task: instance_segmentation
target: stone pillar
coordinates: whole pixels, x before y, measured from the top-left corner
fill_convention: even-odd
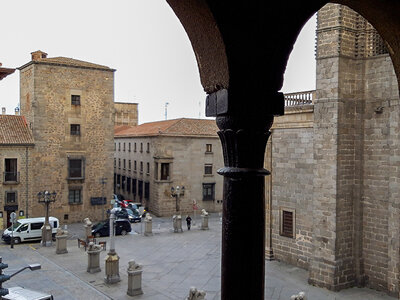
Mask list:
[[[68,231],[63,230],[60,228],[58,228],[56,236],[56,254],[61,254],[68,253],[67,246]]]
[[[204,208],[202,211],[201,217],[202,221],[201,228],[203,230],[207,230],[209,229],[208,224],[209,215],[208,214],[205,210]]]
[[[87,252],[88,258],[88,263],[87,272],[92,273],[100,272],[101,271],[100,264],[100,257],[101,247],[100,245],[96,245],[92,242],[90,242],[89,245]]]
[[[151,236],[153,235],[152,230],[152,218],[149,213],[147,213],[145,219],[144,218],[145,226],[145,231],[144,235],[147,236]]]
[[[179,232],[183,232],[182,225],[182,219],[181,215],[174,215],[173,218],[173,224],[174,232],[177,233]]]
[[[134,296],[143,294],[142,287],[142,274],[143,270],[141,265],[137,264],[134,260],[129,260],[129,265],[127,270],[128,276],[128,285],[127,294],[130,296]]]
[[[114,232],[115,210],[116,209],[112,209],[110,215],[110,235],[110,249],[105,259],[105,273],[106,275],[104,279],[105,283],[110,284],[116,283],[120,281],[119,270],[119,257],[116,252],[115,250],[114,237],[115,232]]]
[[[248,94],[242,101],[238,101],[231,106],[238,105],[233,110],[232,114],[223,114],[217,117],[217,124],[220,130],[218,134],[221,140],[224,156],[225,167],[218,170],[219,174],[224,176],[223,214],[222,235],[221,282],[221,299],[264,299],[265,263],[265,209],[264,176],[271,173],[263,168],[265,148],[270,134],[269,130],[273,121],[272,108],[263,106],[263,103],[278,103],[277,107],[281,105],[283,111],[283,95],[279,93],[275,95],[271,94],[266,102],[258,101],[256,109],[256,103],[244,105],[244,100],[251,101],[252,97]],[[220,91],[209,97],[216,97],[221,104],[226,102],[228,95]],[[243,206],[244,200],[253,209],[250,216],[243,216]]]

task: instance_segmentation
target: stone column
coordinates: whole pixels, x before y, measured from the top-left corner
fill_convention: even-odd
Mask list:
[[[145,226],[145,231],[144,235],[147,236],[151,236],[153,235],[152,230],[152,218],[149,213],[147,213],[145,219],[144,218]]]
[[[208,214],[205,210],[204,208],[202,211],[201,217],[202,221],[201,228],[203,230],[207,230],[209,229],[208,224],[209,215]]]
[[[116,252],[115,249],[114,234],[115,234],[114,230],[115,210],[116,209],[112,209],[111,211],[110,218],[110,226],[109,224],[110,230],[110,249],[105,259],[105,271],[106,275],[104,279],[105,283],[110,284],[116,283],[120,281],[119,270],[119,257]]]
[[[265,209],[264,176],[270,174],[267,170],[263,168],[266,143],[270,134],[269,130],[273,121],[273,116],[268,114],[268,107],[264,107],[259,100],[260,106],[252,108],[249,103],[244,107],[240,106],[234,114],[217,116],[217,124],[220,130],[218,134],[221,140],[224,156],[225,167],[217,171],[224,176],[223,216],[222,233],[222,250],[221,299],[264,299],[265,263]],[[244,203],[251,207],[251,214],[245,215],[243,211]],[[265,102],[274,102],[272,94],[270,99],[266,99]],[[278,95],[279,100],[283,103],[283,95]],[[218,101],[224,102],[223,95],[216,95],[222,100]]]
[[[88,258],[88,263],[87,272],[92,273],[100,272],[101,271],[100,264],[100,257],[101,247],[100,245],[96,245],[92,242],[90,242],[89,245],[87,252]]]
[[[67,246],[68,231],[63,230],[60,228],[58,228],[56,236],[56,254],[61,254],[68,253]]]
[[[129,260],[129,265],[127,270],[128,276],[128,285],[127,294],[130,296],[134,296],[143,294],[142,287],[142,274],[143,270],[141,265],[137,264],[134,260]]]

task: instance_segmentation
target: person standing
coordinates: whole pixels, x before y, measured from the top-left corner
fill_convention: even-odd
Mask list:
[[[187,226],[188,230],[190,230],[191,224],[191,220],[192,220],[190,216],[188,214],[186,218]]]

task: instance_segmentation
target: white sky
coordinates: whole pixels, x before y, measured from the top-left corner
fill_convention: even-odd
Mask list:
[[[1,20],[3,25],[0,32],[0,60],[4,67],[17,68],[30,61],[30,52],[41,50],[48,53],[48,57],[64,56],[108,66],[115,69],[115,101],[139,103],[139,123],[161,120],[165,118],[165,103],[168,102],[168,119],[183,117],[204,118],[205,94],[201,85],[196,60],[189,40],[181,24],[165,0],[120,0],[116,1],[102,0],[73,0],[65,1],[43,0],[39,2],[28,0],[0,1]],[[315,17],[305,26],[290,58],[282,91],[286,92],[310,90],[315,88],[315,61],[314,57],[315,39]],[[8,114],[12,114],[19,101],[19,70],[0,81],[0,107],[6,107]]]

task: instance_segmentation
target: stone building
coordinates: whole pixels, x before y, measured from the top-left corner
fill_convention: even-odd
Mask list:
[[[44,206],[38,203],[36,195],[40,192],[45,190],[57,192],[56,201],[50,205],[51,215],[58,218],[64,223],[81,221],[86,217],[96,220],[104,218],[105,198],[109,199],[112,192],[112,177],[114,110],[113,96],[114,88],[114,70],[108,67],[64,57],[48,58],[46,53],[40,51],[32,52],[32,60],[18,69],[20,70],[20,109],[34,140],[34,147],[30,152],[30,158],[32,166],[29,172],[30,184],[27,209],[23,206],[26,211],[26,215],[33,217],[44,215]]]
[[[309,270],[309,283],[337,290],[353,286],[365,286],[395,294],[399,292],[400,185],[399,163],[400,159],[400,114],[398,86],[392,62],[382,40],[372,26],[358,14],[347,7],[336,4],[328,4],[319,11],[318,16],[316,57],[317,61],[316,95],[312,104],[287,108],[283,117],[275,118],[271,138],[268,144],[265,163],[267,169],[272,170],[272,176],[266,179],[267,235],[266,254]]]
[[[114,102],[115,114],[115,126],[120,126],[124,125],[129,126],[134,126],[138,125],[138,105],[139,104],[135,103]]]
[[[33,172],[32,163],[32,151],[34,144],[32,135],[27,125],[26,119],[22,116],[6,115],[0,115],[0,172],[1,176],[0,183],[0,229],[4,229],[5,227],[10,225],[9,221],[11,212],[15,212],[20,217],[24,217],[28,214],[32,192],[32,176]]]
[[[193,213],[193,203],[200,209],[204,208],[208,211],[213,212],[221,211],[222,205],[222,198],[223,178],[215,172],[223,166],[221,145],[217,133],[217,127],[214,120],[189,119],[183,118],[171,120],[147,123],[127,129],[116,127],[115,134],[114,174],[115,192],[135,202],[141,202],[151,212],[158,216],[170,216],[176,212],[176,198],[171,197],[171,187],[184,186],[184,194],[179,199],[181,213]]]

